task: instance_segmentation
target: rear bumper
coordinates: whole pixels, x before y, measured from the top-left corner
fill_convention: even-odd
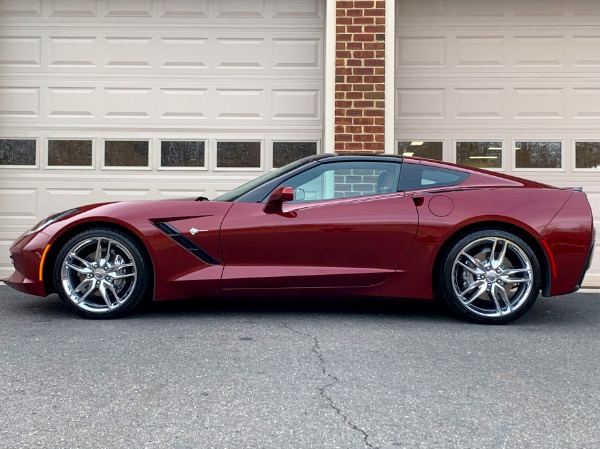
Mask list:
[[[588,251],[585,267],[582,271],[576,289],[579,289],[581,286],[586,273],[589,269],[592,263],[593,259],[594,252],[595,246],[595,241],[593,240]]]
[[[3,279],[4,283],[12,288],[25,293],[38,296],[47,296],[41,264],[44,251],[51,238],[42,232],[33,234],[27,234],[22,236],[10,247],[11,257],[15,270],[8,278]]]
[[[574,191],[562,208],[544,230],[541,236],[542,244],[545,248],[551,269],[551,278],[549,296],[556,296],[570,293],[579,289],[584,276],[591,263],[594,247],[594,233],[592,212],[584,192]]]

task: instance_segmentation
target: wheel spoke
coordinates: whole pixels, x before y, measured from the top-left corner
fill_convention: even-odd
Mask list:
[[[529,278],[510,278],[502,276],[500,278],[504,283],[508,284],[512,284],[527,283],[531,281]]]
[[[131,263],[127,263],[129,264],[124,264],[114,265],[107,270],[107,274],[109,274],[114,277],[116,277],[117,272],[120,270],[127,268],[131,268],[131,267],[135,268],[135,264]],[[115,274],[115,276],[112,275]]]
[[[503,286],[496,284],[495,284],[492,290],[492,294],[494,297],[494,299],[498,307],[498,301],[496,301],[496,292],[498,297],[499,296],[502,301],[506,306],[506,312],[503,313],[511,313],[512,311],[512,305],[505,290]]]
[[[102,244],[101,246],[102,239],[98,237],[95,255],[95,262],[99,265],[101,266],[102,264]]]
[[[112,279],[122,279],[136,276],[136,274],[134,273],[127,273],[123,274],[119,274],[111,275]]]
[[[520,269],[511,269],[505,270],[502,274],[503,276],[507,276],[509,277],[517,274],[524,273],[531,273],[531,269],[529,268],[524,268]]]
[[[104,260],[104,263],[108,262],[110,258],[110,251],[112,242],[109,238],[108,241],[106,252],[106,256]]]
[[[79,273],[84,274],[91,274],[92,272],[92,270],[88,267],[80,267],[72,264],[68,262],[65,262],[65,266]]]
[[[115,306],[118,305],[120,305],[121,301],[121,299],[117,293],[113,285],[109,283],[106,283],[105,286],[107,288],[110,290],[115,298],[116,302]]]
[[[531,271],[528,267],[523,269],[512,269],[506,270],[500,274],[500,278],[503,282],[508,283],[514,284],[519,283],[526,283],[531,281]],[[513,277],[519,274],[527,274],[527,277]]]
[[[86,268],[90,269],[91,272],[92,268],[92,265],[86,260],[78,256],[73,252],[69,254],[69,257],[77,260],[83,264]]]
[[[490,258],[491,262],[491,266],[494,270],[499,268],[503,263],[506,253],[509,242],[507,240],[499,239],[495,239]],[[502,242],[502,248],[497,258],[496,256],[496,247],[498,242]]]
[[[478,259],[475,258],[467,253],[463,251],[460,255],[464,256],[465,257],[477,268],[483,271],[485,269],[482,262]]]
[[[74,293],[82,291],[82,288],[86,285],[92,283],[93,285],[94,281],[93,279],[88,279],[86,278],[72,291],[76,292]]]
[[[485,272],[484,271],[478,268],[475,268],[471,267],[460,261],[458,261],[458,264],[470,272],[475,275],[481,275]]]
[[[481,296],[485,292],[487,287],[486,282],[482,281],[483,280],[478,280],[473,283],[462,292],[460,293],[459,298],[462,302],[466,305],[470,304]],[[477,289],[476,293],[472,297],[465,301],[465,296],[470,293]]]
[[[91,285],[87,292],[77,299],[75,300],[76,304],[80,304],[84,302],[87,297],[95,290],[93,285]],[[80,284],[74,292],[80,291],[80,287],[82,287],[84,283],[88,283],[86,284],[93,283],[95,281],[86,279]]]
[[[99,290],[104,301],[109,309],[111,309],[115,307],[110,300],[109,295],[106,289],[106,282],[101,282]]]

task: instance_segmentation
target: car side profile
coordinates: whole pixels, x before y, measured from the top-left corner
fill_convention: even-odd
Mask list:
[[[554,296],[576,291],[580,286],[591,259],[595,235],[589,202],[581,189],[562,189],[515,177],[429,160],[384,155],[344,156],[329,154],[306,158],[269,173],[215,199],[123,202],[83,206],[48,217],[18,239],[10,249],[15,270],[5,284],[32,295],[45,296],[55,292],[69,308],[87,318],[112,318],[127,314],[147,298],[159,301],[183,298],[213,298],[237,296],[285,296],[388,297],[430,300],[440,294],[457,314],[470,321],[499,325],[517,319],[529,310],[539,295]]]

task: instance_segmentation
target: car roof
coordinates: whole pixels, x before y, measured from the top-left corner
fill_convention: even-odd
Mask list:
[[[395,154],[347,154],[328,153],[324,154],[321,154],[305,158],[306,161],[309,162],[316,160],[329,159],[322,162],[345,161],[353,161],[380,160],[384,159],[388,160],[392,159],[396,162],[402,162],[403,156]]]

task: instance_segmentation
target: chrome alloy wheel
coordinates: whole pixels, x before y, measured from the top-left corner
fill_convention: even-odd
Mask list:
[[[511,315],[522,307],[528,301],[533,285],[533,270],[531,261],[523,249],[509,239],[490,236],[478,239],[469,243],[459,251],[453,262],[452,269],[452,285],[454,292],[461,305],[476,315],[491,318]]]
[[[68,252],[61,265],[60,279],[65,295],[77,308],[94,313],[106,313],[117,309],[127,302],[135,290],[137,278],[137,268],[135,260],[129,249],[120,242],[112,238],[97,236],[93,236],[76,243]]]

